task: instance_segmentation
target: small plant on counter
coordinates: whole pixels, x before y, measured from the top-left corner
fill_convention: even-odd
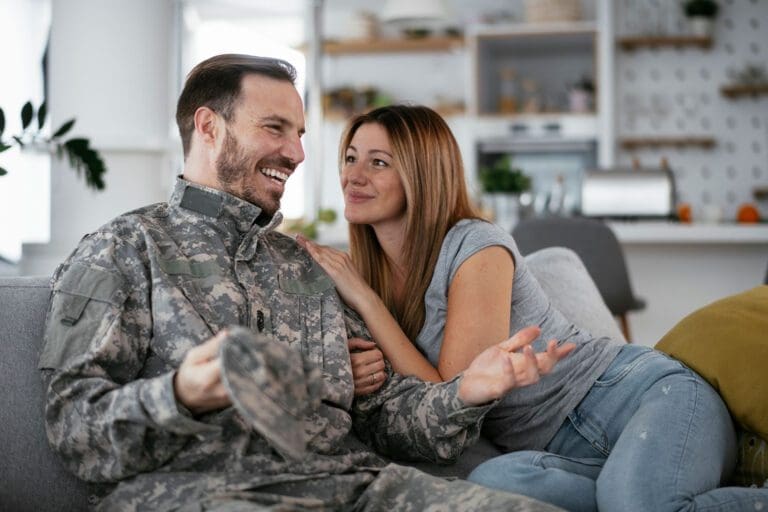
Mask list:
[[[318,223],[333,224],[337,218],[337,214],[334,209],[326,208],[320,208],[315,221],[308,222],[303,218],[293,220],[287,223],[285,230],[287,233],[294,234],[300,234],[309,239],[316,240],[318,235]]]
[[[106,187],[102,176],[106,171],[105,165],[99,153],[90,146],[90,140],[86,138],[76,137],[64,140],[64,136],[70,132],[76,122],[74,118],[67,121],[49,136],[43,135],[42,130],[46,123],[47,107],[44,101],[36,112],[31,102],[26,102],[22,108],[20,114],[22,125],[22,131],[18,134],[4,137],[5,123],[5,114],[0,108],[0,153],[17,146],[22,150],[29,149],[48,152],[60,159],[67,157],[70,166],[79,174],[83,174],[87,186],[96,190],[102,190]],[[5,175],[9,172],[0,166],[0,177]]]
[[[495,161],[491,166],[482,166],[479,171],[479,178],[482,188],[485,193],[501,193],[518,194],[527,191],[531,188],[531,178],[524,174],[522,170],[513,167],[511,157],[505,156]]]

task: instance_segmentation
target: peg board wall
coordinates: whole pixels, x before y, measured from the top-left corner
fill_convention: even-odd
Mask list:
[[[643,166],[658,166],[662,157],[666,157],[675,175],[679,201],[692,204],[695,217],[705,210],[721,209],[724,221],[734,219],[739,205],[746,202],[756,203],[752,188],[768,186],[768,95],[730,99],[720,94],[720,87],[732,82],[732,74],[750,64],[762,66],[768,72],[768,0],[721,0],[711,48],[703,49],[697,47],[624,50],[616,48],[616,69],[617,133],[619,142],[623,137],[713,137],[716,145],[710,149],[698,147],[648,147],[630,150],[618,149],[618,165],[629,166],[636,156]],[[622,0],[616,7],[616,36],[646,34],[685,34],[689,29],[678,2],[670,0]],[[763,218],[768,218],[768,201],[759,204]]]

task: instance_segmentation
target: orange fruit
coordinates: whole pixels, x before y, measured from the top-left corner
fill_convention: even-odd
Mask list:
[[[738,208],[737,215],[737,221],[740,223],[754,223],[759,222],[760,218],[759,211],[755,205],[751,203],[744,203]]]
[[[688,223],[692,222],[692,208],[690,203],[680,203],[677,207],[677,213],[679,222]]]

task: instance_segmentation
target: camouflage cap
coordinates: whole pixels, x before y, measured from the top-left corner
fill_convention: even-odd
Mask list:
[[[301,459],[305,454],[308,441],[307,429],[304,424],[310,413],[318,407],[322,382],[320,372],[306,367],[300,354],[279,342],[241,327],[231,327],[221,347],[222,381],[235,407],[272,446],[282,456],[291,459]]]

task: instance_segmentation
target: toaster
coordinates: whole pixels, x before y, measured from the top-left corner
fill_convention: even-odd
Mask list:
[[[674,176],[668,168],[651,169],[645,168],[615,169],[586,171],[583,177],[581,189],[581,212],[583,216],[614,218],[673,218],[675,211],[675,191]]]

